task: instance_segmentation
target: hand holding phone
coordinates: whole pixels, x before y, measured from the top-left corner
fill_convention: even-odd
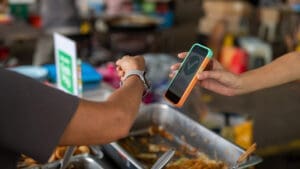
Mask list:
[[[165,93],[165,98],[170,102],[177,107],[181,107],[185,102],[190,93],[195,85],[197,81],[197,79],[196,75],[204,70],[212,57],[213,53],[209,48],[200,44],[197,43],[192,46],[184,60],[181,65],[177,73],[173,78],[169,85],[168,89]]]

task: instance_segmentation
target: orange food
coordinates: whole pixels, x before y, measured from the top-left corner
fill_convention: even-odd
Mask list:
[[[23,154],[21,155],[21,159],[18,164],[18,168],[31,167],[35,166],[40,165],[38,162],[31,158]],[[59,146],[57,147],[56,147],[49,159],[48,161],[49,163],[54,161],[62,159],[67,148],[66,146]],[[77,146],[74,155],[86,153],[90,153],[90,148],[87,146]]]
[[[212,160],[208,159],[207,157],[201,156],[200,157],[193,159],[182,158],[178,160],[167,165],[166,169],[228,169],[227,165],[223,162]]]

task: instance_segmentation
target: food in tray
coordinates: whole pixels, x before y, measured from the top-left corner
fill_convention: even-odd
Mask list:
[[[192,159],[183,158],[179,159],[178,160],[167,165],[166,169],[228,169],[228,167],[224,162],[213,160],[208,159],[206,156],[199,156],[199,157]]]
[[[26,156],[27,155],[22,154],[20,160],[19,160],[17,168],[28,168],[40,165],[42,165],[30,157]],[[49,163],[52,162],[62,159],[67,148],[67,146],[59,146],[57,147],[56,147],[49,159],[48,161]],[[88,146],[81,145],[83,146],[80,146],[76,147],[76,149],[74,153],[74,155],[88,153],[92,152]]]
[[[20,160],[17,165],[17,168],[20,168],[33,167],[38,165],[36,161],[33,159],[23,154],[22,154],[20,158]]]
[[[129,154],[135,158],[144,165],[145,168],[150,168],[160,156],[171,148],[173,148],[176,150],[175,155],[170,163],[169,163],[166,168],[169,169],[227,169],[227,165],[221,161],[217,161],[209,159],[209,158],[194,147],[190,146],[184,137],[176,138],[170,133],[161,126],[154,125],[145,130],[140,130],[145,132],[143,132],[138,135],[134,135],[120,140],[118,142]]]

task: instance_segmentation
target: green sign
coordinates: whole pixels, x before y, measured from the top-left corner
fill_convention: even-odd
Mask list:
[[[77,64],[76,59],[77,61],[76,52],[76,45],[74,41],[55,32],[54,36],[55,58],[56,65],[57,79],[57,87],[62,90],[68,93],[78,96],[78,77]]]
[[[60,81],[61,85],[64,89],[70,93],[74,93],[75,92],[74,89],[75,88],[73,84],[73,79],[74,79],[73,75],[73,71],[74,67],[72,67],[72,60],[71,56],[63,51],[59,50],[58,49],[58,53],[59,59],[58,60],[59,72],[61,77]]]

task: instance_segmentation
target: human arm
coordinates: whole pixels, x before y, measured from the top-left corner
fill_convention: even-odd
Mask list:
[[[300,69],[299,65],[300,61],[300,56],[299,52],[292,52],[282,56],[268,64],[262,67],[252,70],[246,72],[239,75],[234,74],[224,69],[218,61],[214,59],[211,61],[212,65],[211,70],[207,70],[199,74],[198,77],[201,86],[207,89],[223,95],[231,96],[235,95],[239,95],[270,87],[283,84],[289,82],[300,79]],[[180,64],[176,64],[170,67],[173,72],[179,68]],[[184,58],[187,53],[181,53],[177,56],[180,58]]]
[[[121,87],[111,94],[107,101],[101,102],[92,102],[81,99],[77,110],[75,114],[65,130],[60,142],[61,145],[96,144],[102,144],[111,142],[127,135],[138,111],[141,101],[144,88],[143,82],[136,76],[131,76],[125,80],[122,87]],[[143,57],[132,57],[126,56],[116,62],[118,68],[118,72],[121,77],[128,71],[134,69],[143,71],[145,68],[145,62]]]
[[[101,102],[96,102],[88,101],[66,93],[57,89],[47,86],[30,78],[11,71],[0,68],[0,75],[1,81],[0,86],[1,90],[0,95],[0,103],[1,107],[0,116],[0,151],[4,149],[16,157],[22,153],[27,155],[42,163],[46,162],[53,150],[58,145],[80,145],[109,143],[126,135],[133,122],[142,98],[142,93],[144,89],[143,83],[136,76],[131,76],[124,81],[123,86],[112,94],[107,101]],[[145,65],[143,57],[127,57],[118,61],[120,75],[132,69],[136,69],[143,70]]]
[[[240,75],[241,83],[240,88],[241,88],[238,94],[248,93],[254,91],[279,85],[290,82],[300,79],[300,52],[290,52],[280,57],[268,64],[262,67],[252,70],[251,70]]]

